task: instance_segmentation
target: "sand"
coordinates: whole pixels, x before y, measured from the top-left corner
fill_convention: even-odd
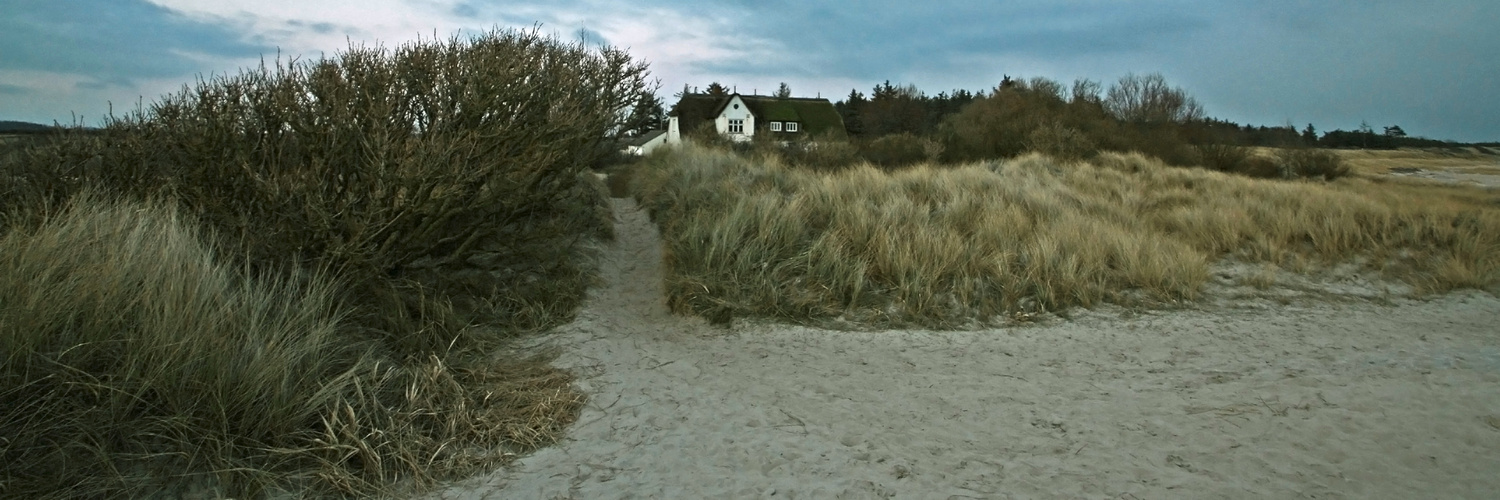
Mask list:
[[[1388,175],[1392,177],[1403,178],[1423,179],[1446,184],[1468,185],[1486,188],[1493,188],[1500,187],[1500,176],[1492,173],[1474,173],[1478,172],[1488,172],[1489,170],[1472,169],[1468,171],[1460,168],[1438,169],[1426,169],[1409,167],[1393,169]]]
[[[840,332],[752,321],[722,327],[668,313],[662,299],[659,236],[633,202],[616,199],[619,239],[606,251],[603,280],[575,322],[538,338],[528,348],[561,348],[558,365],[576,370],[591,401],[564,441],[519,460],[513,466],[433,492],[429,498],[1127,498],[1496,498],[1500,490],[1500,300],[1479,291],[1450,294],[1423,301],[1320,294],[1316,299],[1216,301],[1165,312],[1105,308],[1019,326],[977,331]]]

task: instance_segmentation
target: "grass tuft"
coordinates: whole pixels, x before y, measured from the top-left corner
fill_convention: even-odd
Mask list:
[[[1490,287],[1500,279],[1500,212],[1460,197],[1417,195],[1361,179],[1344,178],[1334,182],[1266,181],[1201,170],[1173,168],[1136,154],[1102,153],[1091,161],[1063,163],[1041,155],[951,167],[924,165],[888,173],[865,165],[831,174],[786,167],[773,159],[750,160],[725,152],[688,146],[644,162],[635,170],[634,192],[661,227],[666,245],[669,301],[676,310],[721,319],[743,315],[814,321],[839,317],[873,325],[956,327],[1032,309],[1054,310],[1103,302],[1167,304],[1196,299],[1211,264],[1227,257],[1307,270],[1358,258],[1425,293],[1464,287]]]
[[[258,496],[278,491],[306,494],[372,494],[402,479],[426,482],[506,461],[499,449],[517,452],[543,444],[571,419],[582,399],[569,388],[570,377],[537,358],[475,368],[455,367],[436,355],[415,363],[399,363],[349,327],[349,308],[337,300],[336,283],[323,274],[292,272],[276,279],[248,277],[242,267],[215,254],[208,238],[168,203],[115,202],[86,192],[34,229],[12,231],[0,238],[0,431],[0,455],[6,464],[5,496],[26,497],[112,497],[206,488],[219,494]]]
[[[355,46],[331,59],[285,61],[199,82],[94,129],[73,129],[0,153],[0,445],[0,497],[129,497],[203,489],[218,497],[377,495],[490,469],[555,438],[582,405],[569,376],[536,357],[491,355],[510,337],[570,321],[594,278],[593,243],[613,236],[606,186],[586,170],[611,151],[619,109],[645,89],[646,67],[621,51],[566,43],[531,32],[493,31],[471,37],[418,41],[390,49]]]

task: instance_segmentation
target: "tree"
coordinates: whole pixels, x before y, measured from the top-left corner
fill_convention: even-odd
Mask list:
[[[788,98],[792,97],[791,89],[787,83],[782,82],[773,96],[779,98]]]
[[[664,128],[667,116],[662,100],[649,90],[644,90],[637,96],[630,113],[623,124],[623,132],[627,135],[640,135],[650,131]]]
[[[1304,144],[1310,146],[1317,145],[1317,136],[1316,131],[1313,125],[1310,122],[1303,131],[1301,136]]]
[[[871,138],[891,134],[904,133],[921,134],[926,133],[929,125],[926,97],[915,85],[894,86],[888,81],[874,87],[870,100],[858,110],[861,115],[862,132]]]
[[[1002,80],[998,86],[997,90],[1009,89],[1017,85],[1019,81],[1014,79],[1008,75],[1004,75]]]
[[[1102,94],[1102,86],[1099,82],[1087,79],[1076,79],[1071,89],[1071,103],[1089,103],[1102,105],[1101,92]]]
[[[1184,123],[1200,119],[1203,114],[1202,106],[1182,89],[1169,86],[1161,74],[1136,75],[1132,73],[1120,78],[1116,85],[1111,87],[1104,102],[1105,108],[1118,119],[1126,122],[1143,123]]]
[[[1403,129],[1397,125],[1391,125],[1393,126],[1384,127],[1384,132],[1386,136],[1391,137],[1403,137],[1407,136]]]
[[[712,82],[706,90],[706,94],[718,97],[728,96],[729,93],[727,88],[717,82]]]
[[[862,117],[861,110],[867,105],[868,101],[863,94],[856,89],[852,89],[846,100],[835,103],[835,108],[839,112],[844,123],[847,133],[852,136],[861,136],[863,133]]]

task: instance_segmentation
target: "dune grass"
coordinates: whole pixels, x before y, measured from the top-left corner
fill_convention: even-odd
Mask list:
[[[1492,148],[1477,148],[1427,149],[1416,149],[1408,148],[1389,150],[1368,149],[1364,150],[1333,150],[1356,172],[1369,175],[1389,174],[1393,168],[1417,168],[1431,170],[1444,170],[1467,173],[1494,173],[1494,169],[1500,166],[1500,155],[1495,154]]]
[[[11,231],[0,238],[0,438],[0,454],[7,466],[0,493],[13,498],[131,497],[198,488],[225,496],[368,494],[388,490],[397,479],[431,480],[504,462],[503,451],[520,452],[571,421],[581,398],[569,388],[570,377],[537,361],[455,370],[436,355],[423,362],[397,363],[375,343],[361,338],[345,320],[350,309],[336,300],[336,283],[317,273],[291,272],[278,279],[249,278],[239,267],[215,254],[209,239],[168,203],[110,202],[86,192],[35,229]]]
[[[957,327],[1022,312],[1102,303],[1165,304],[1196,299],[1213,263],[1229,257],[1313,272],[1322,265],[1355,261],[1411,284],[1421,293],[1494,285],[1500,278],[1500,213],[1477,192],[1471,197],[1434,196],[1362,179],[1321,182],[1259,180],[1196,169],[1175,168],[1138,155],[1105,153],[1088,162],[1062,163],[1037,154],[1004,161],[948,167],[925,165],[887,173],[864,165],[834,174],[786,168],[773,158],[750,159],[715,150],[687,147],[651,158],[635,171],[634,192],[662,228],[668,261],[667,290],[672,307],[723,321],[737,314],[814,321],[840,317],[868,325]]]
[[[495,467],[556,438],[583,405],[567,374],[528,354],[497,355],[511,338],[571,321],[596,275],[594,242],[612,237],[607,189],[587,168],[608,155],[622,106],[646,89],[646,66],[619,50],[564,42],[529,31],[497,30],[444,40],[420,40],[392,48],[356,46],[331,58],[284,60],[200,81],[93,129],[70,128],[0,154],[0,464],[0,498],[130,498],[204,487],[212,497],[395,495]]]

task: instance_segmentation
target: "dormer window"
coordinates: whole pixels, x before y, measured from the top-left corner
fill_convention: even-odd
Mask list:
[[[799,132],[799,123],[795,122],[785,122],[784,128],[785,132]]]
[[[775,132],[782,132],[782,122],[777,121],[773,121],[769,123],[769,130]]]

